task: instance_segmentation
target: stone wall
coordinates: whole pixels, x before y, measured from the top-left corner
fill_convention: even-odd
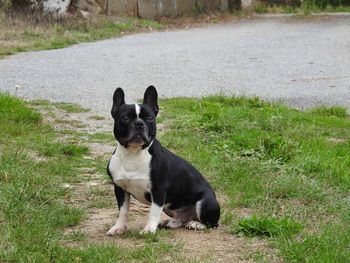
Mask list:
[[[153,18],[159,16],[174,16],[189,15],[197,13],[205,12],[209,12],[219,10],[227,11],[229,7],[228,2],[230,0],[100,0],[100,5],[104,12],[111,15],[125,15],[138,16],[144,18]]]

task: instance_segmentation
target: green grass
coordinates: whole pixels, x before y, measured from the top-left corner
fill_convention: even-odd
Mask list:
[[[68,113],[78,113],[89,112],[90,110],[91,109],[84,108],[76,104],[69,103],[63,102],[59,102],[61,103],[53,103],[52,105],[56,106],[58,108],[63,111],[67,112]]]
[[[190,161],[205,175],[219,194],[225,196],[225,201],[222,205],[222,223],[227,225],[232,234],[254,239],[263,238],[276,248],[280,256],[287,262],[348,262],[350,238],[350,205],[349,201],[350,181],[350,119],[345,109],[337,107],[320,107],[303,112],[278,104],[267,103],[255,98],[231,98],[214,96],[201,99],[178,98],[161,101],[160,121],[168,128],[159,135],[162,144]],[[123,238],[142,240],[142,246],[127,249],[113,243],[98,244],[80,232],[63,235],[64,227],[77,225],[86,215],[86,207],[111,207],[111,202],[104,200],[110,193],[102,186],[88,189],[91,200],[79,208],[67,205],[64,201],[72,195],[71,190],[59,186],[68,183],[80,183],[87,179],[79,178],[79,168],[94,168],[97,173],[105,173],[105,159],[82,158],[90,152],[81,142],[83,137],[90,141],[112,142],[112,135],[107,133],[85,135],[75,131],[56,131],[49,125],[43,123],[41,114],[30,108],[27,103],[5,94],[0,94],[0,195],[0,261],[47,262],[66,262],[75,261],[92,262],[128,261],[157,262],[166,255],[178,261],[184,261],[178,253],[181,248],[176,244],[165,242],[163,236],[171,234],[171,231],[161,231],[154,235],[141,236],[131,230]],[[253,252],[251,258],[258,261],[268,261],[268,256],[260,252]],[[81,245],[77,247],[66,247],[63,242],[76,242]],[[72,141],[61,141],[60,138],[69,135],[77,138]],[[249,211],[250,217],[239,216],[239,210]],[[40,101],[30,105],[51,106],[48,102]]]
[[[349,219],[350,205],[348,201],[350,186],[350,120],[345,109],[337,107],[320,107],[304,112],[289,108],[282,105],[263,102],[259,99],[233,98],[216,96],[200,99],[181,98],[162,101],[161,117],[166,123],[168,130],[160,136],[161,143],[193,163],[204,173],[216,190],[227,196],[227,201],[223,206],[222,221],[232,229],[232,233],[250,236],[266,237],[287,262],[346,262],[350,258],[349,243],[350,230]],[[252,217],[243,218],[233,212],[241,208],[250,211]]]
[[[122,36],[122,34],[148,30],[162,30],[164,26],[155,21],[145,19],[129,18],[125,18],[114,21],[102,16],[91,20],[72,18],[52,18],[38,17],[34,15],[28,15],[17,13],[13,16],[6,15],[0,9],[0,58],[20,52],[40,50],[56,49],[65,47],[83,42],[88,42]]]
[[[312,113],[319,116],[332,116],[336,117],[345,118],[348,116],[345,108],[339,107],[333,106],[335,107],[328,107],[320,106],[322,107],[317,107],[311,110],[311,114]]]
[[[269,218],[260,218],[256,216],[251,216],[253,217],[240,219],[233,228],[232,233],[237,234],[241,234],[252,237],[257,236],[277,237],[282,235],[286,237],[289,237],[299,233],[302,229],[301,224],[292,221],[284,218],[283,219]]]
[[[346,5],[342,5],[334,6],[328,4],[323,7],[321,7],[313,1],[304,1],[300,6],[280,5],[273,5],[261,2],[257,2],[252,5],[251,9],[243,11],[248,13],[252,11],[257,14],[274,13],[294,14],[301,15],[307,15],[320,13],[327,12],[331,13],[344,12],[350,12],[350,6]]]
[[[71,190],[60,186],[67,183],[79,183],[83,181],[79,174],[79,168],[99,166],[105,166],[106,160],[93,160],[82,158],[90,152],[86,146],[75,143],[60,142],[60,133],[55,131],[52,127],[43,123],[41,114],[30,108],[30,104],[6,94],[0,93],[0,240],[0,262],[127,262],[141,261],[146,262],[155,262],[167,255],[176,258],[177,246],[160,240],[145,239],[143,244],[134,248],[126,249],[116,243],[96,244],[79,231],[68,235],[63,234],[64,228],[78,225],[86,215],[86,211],[81,208],[70,206],[64,201],[72,195]],[[90,195],[106,195],[106,190],[96,189]],[[65,245],[66,242],[78,242],[79,246],[73,248]],[[99,199],[85,202],[93,204],[104,201]]]
[[[89,134],[88,136],[90,140],[90,141],[95,142],[115,143],[115,139],[112,132],[108,133],[97,132],[95,133]]]

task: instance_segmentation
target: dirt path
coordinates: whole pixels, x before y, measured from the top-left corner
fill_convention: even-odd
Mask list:
[[[64,234],[80,233],[85,236],[88,244],[101,243],[110,243],[127,248],[139,247],[144,245],[145,239],[138,234],[146,222],[149,208],[132,198],[129,219],[129,231],[123,236],[110,237],[106,235],[107,230],[115,223],[117,212],[112,184],[102,169],[97,168],[102,165],[98,163],[95,167],[84,167],[79,169],[81,182],[73,184],[63,184],[62,187],[70,188],[73,194],[66,200],[68,204],[87,210],[87,216],[79,225],[65,229]],[[240,237],[230,234],[227,226],[221,224],[217,229],[202,231],[191,231],[183,228],[174,230],[162,230],[159,235],[160,240],[178,246],[180,258],[186,261],[205,262],[256,262],[256,255],[262,256],[270,262],[281,262],[276,253],[264,240]],[[102,134],[110,131],[112,126],[111,120],[95,116],[91,112],[83,113],[66,113],[54,107],[45,107],[39,106],[38,109],[46,116],[45,120],[51,123],[55,123],[55,128],[65,133],[65,140],[77,140],[90,147],[91,151],[87,159],[96,160],[105,167],[114,147],[114,139],[97,142],[91,139],[83,140],[82,134],[89,136],[97,133]],[[64,242],[64,246],[78,247],[85,246],[87,242],[74,241]],[[169,255],[162,261],[167,262],[174,260],[174,255]],[[72,130],[81,134],[78,140],[75,134],[70,134],[66,131]],[[221,206],[225,205],[225,198],[219,192]],[[249,215],[249,211],[238,211],[242,214]],[[163,220],[167,217],[164,213]],[[162,133],[165,127],[161,127]]]

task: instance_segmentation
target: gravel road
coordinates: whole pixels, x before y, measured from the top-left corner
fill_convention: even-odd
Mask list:
[[[281,100],[297,108],[306,108],[317,104],[340,105],[347,107],[350,112],[350,15],[301,18],[293,17],[263,17],[252,19],[243,19],[225,24],[209,25],[203,27],[165,32],[145,33],[127,36],[120,38],[76,45],[65,49],[23,53],[0,60],[0,90],[10,92],[26,98],[43,98],[55,101],[64,101],[77,103],[105,116],[109,115],[113,90],[119,86],[125,89],[129,102],[141,97],[145,88],[152,83],[157,87],[161,97],[186,96],[198,97],[210,94],[249,95],[256,95],[268,100]]]

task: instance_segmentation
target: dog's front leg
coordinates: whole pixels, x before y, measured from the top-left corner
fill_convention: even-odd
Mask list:
[[[143,230],[142,229],[141,233],[155,233],[159,224],[160,220],[161,212],[162,212],[165,200],[165,192],[159,189],[157,190],[152,190],[152,201],[149,214],[149,218],[147,223]]]
[[[113,227],[108,230],[107,235],[112,236],[116,234],[120,235],[124,233],[126,229],[127,225],[129,209],[130,198],[130,194],[126,192],[121,188],[118,186],[114,184],[114,188],[115,194],[117,200],[119,211],[118,219],[117,219],[116,223]]]

